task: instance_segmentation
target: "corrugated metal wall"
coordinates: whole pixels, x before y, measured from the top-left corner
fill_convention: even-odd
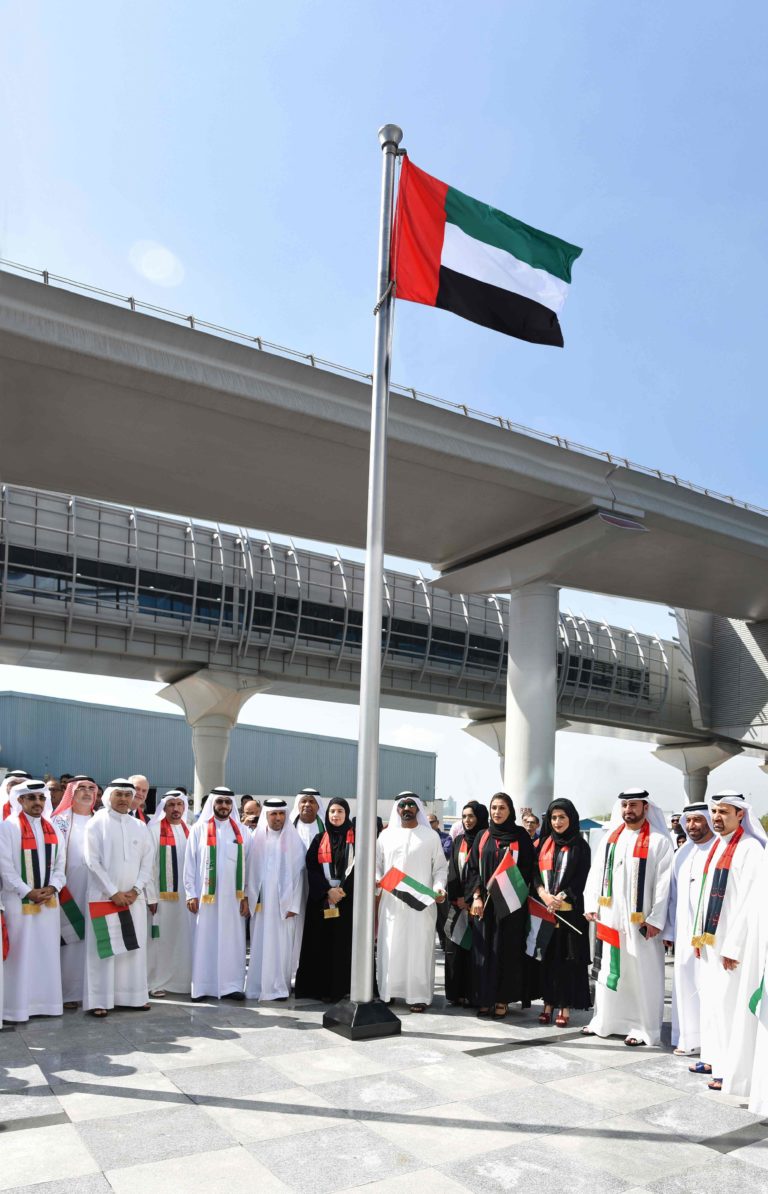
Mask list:
[[[144,772],[159,790],[181,784],[193,790],[193,762],[191,731],[183,717],[6,692],[0,694],[0,767],[24,767],[35,775],[86,772],[103,783],[118,776]],[[327,795],[354,796],[358,745],[350,740],[240,725],[232,733],[225,781],[238,793],[290,795],[311,784]],[[434,798],[436,757],[433,753],[390,747],[381,747],[380,794],[385,799],[408,787],[430,800]]]

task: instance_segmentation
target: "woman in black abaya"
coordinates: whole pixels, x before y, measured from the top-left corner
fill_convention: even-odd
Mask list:
[[[334,1002],[349,994],[350,988],[354,875],[354,834],[348,802],[336,797],[326,807],[325,832],[315,836],[307,851],[308,897],[300,958],[295,987],[296,997],[321,999],[325,1002]]]
[[[456,927],[468,918],[461,913],[469,912],[465,897],[466,877],[470,852],[476,838],[488,828],[488,808],[476,801],[470,801],[462,809],[462,831],[453,841],[447,881],[447,894],[451,904],[445,927],[445,994],[450,1003],[466,1006],[471,1005],[473,992],[472,987],[471,943],[468,948],[452,938],[451,934],[456,934]]]
[[[589,926],[584,917],[583,893],[591,862],[590,848],[579,832],[579,814],[570,799],[556,799],[549,806],[543,820],[534,884],[539,899],[568,924],[558,923],[543,954],[541,964],[541,986],[545,1007],[539,1018],[540,1023],[550,1023],[554,1009],[559,1008],[556,1026],[567,1027],[571,1008],[585,1010],[592,1006],[589,989],[588,970],[590,963]]]
[[[507,1015],[509,1002],[527,1002],[525,956],[528,916],[525,898],[520,908],[499,917],[488,887],[491,876],[510,853],[526,885],[530,884],[535,862],[533,845],[526,830],[517,826],[514,805],[507,793],[498,793],[491,799],[489,829],[477,837],[470,853],[465,894],[474,922],[472,957],[474,982],[473,1001],[479,1008],[478,1015],[493,1015],[500,1019]]]

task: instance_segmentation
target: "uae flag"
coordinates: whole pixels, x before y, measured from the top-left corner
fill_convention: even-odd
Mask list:
[[[64,886],[59,893],[60,915],[60,939],[62,945],[75,944],[83,940],[85,936],[85,922],[83,914],[68,887]]]
[[[111,901],[89,902],[89,913],[96,939],[99,958],[104,959],[118,956],[139,948],[130,908],[118,906]]]
[[[434,890],[416,880],[398,869],[393,867],[384,875],[379,884],[381,889],[390,893],[416,911],[422,911],[436,902],[437,894]]]
[[[620,936],[618,930],[605,925],[598,921],[596,925],[596,937],[595,962],[597,970],[597,980],[613,992],[617,991],[620,978]],[[608,946],[607,957],[605,947]]]
[[[546,951],[550,940],[557,925],[556,917],[539,901],[529,896],[528,903],[528,911],[530,919],[530,925],[526,943],[526,952],[528,956],[541,958]]]
[[[528,898],[528,886],[516,864],[509,849],[489,880],[488,889],[492,898],[497,919],[501,919],[525,906]]]
[[[445,309],[486,327],[534,343],[563,347],[559,316],[570,288],[572,264],[582,252],[581,248],[532,227],[445,184],[416,167],[405,156],[401,175],[393,243],[392,273],[396,298]]]
[[[467,911],[454,907],[450,912],[446,922],[446,933],[451,941],[464,950],[470,950],[472,942],[472,933]]]

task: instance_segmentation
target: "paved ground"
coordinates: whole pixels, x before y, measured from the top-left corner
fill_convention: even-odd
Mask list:
[[[695,1194],[709,1188],[738,1188],[740,1194],[763,1194],[768,1188],[768,1122],[758,1122],[737,1100],[711,1094],[668,1049],[628,1049],[620,1042],[581,1038],[576,1031],[538,1027],[534,1009],[496,1025],[444,1006],[443,999],[425,1016],[404,1014],[401,1038],[352,1044],[321,1028],[322,1006],[306,1003],[251,1006],[157,1001],[150,1013],[113,1013],[105,1023],[74,1012],[0,1034],[0,1189],[20,1194],[167,1194],[196,1189],[225,1194],[279,1191],[333,1192],[364,1188],[371,1194],[520,1191],[526,1194],[636,1193]]]

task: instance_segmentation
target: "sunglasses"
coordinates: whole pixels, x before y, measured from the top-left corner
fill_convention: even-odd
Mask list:
[[[407,808],[418,808],[417,804],[413,801],[407,800],[409,801],[403,801],[398,804],[398,809],[403,810]]]

